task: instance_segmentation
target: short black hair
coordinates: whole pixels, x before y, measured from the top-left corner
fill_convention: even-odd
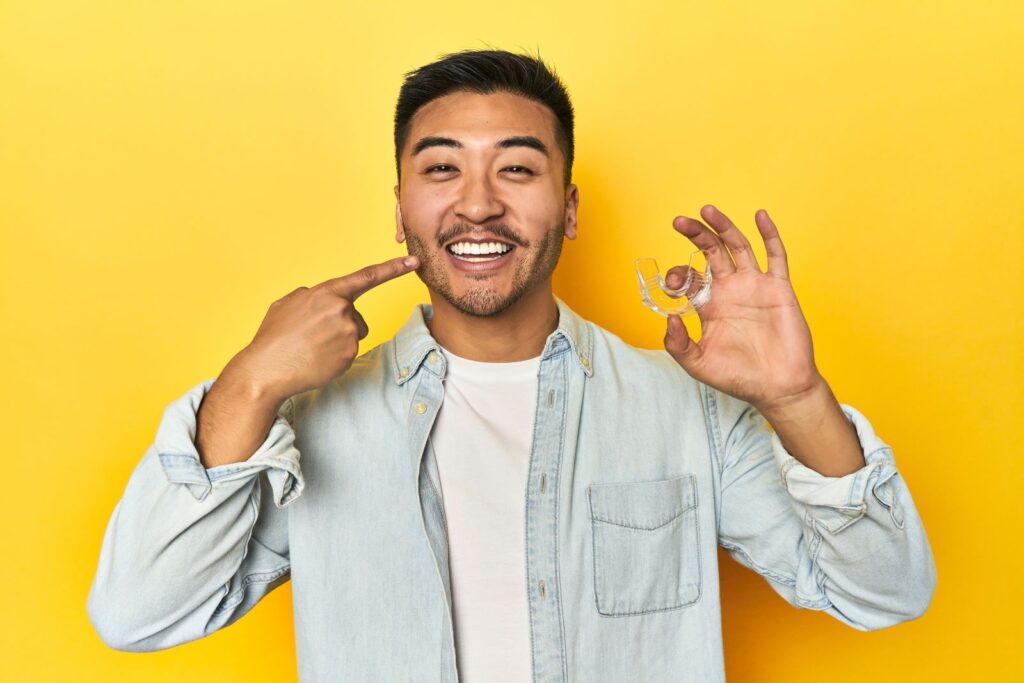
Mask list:
[[[412,118],[419,109],[431,101],[454,92],[473,92],[483,94],[503,92],[519,95],[546,105],[554,114],[556,121],[555,137],[565,159],[564,182],[567,187],[571,176],[574,153],[574,113],[567,90],[554,72],[538,57],[498,50],[467,50],[444,55],[441,59],[406,73],[396,107],[394,127],[396,169],[399,179],[401,153],[408,136]]]

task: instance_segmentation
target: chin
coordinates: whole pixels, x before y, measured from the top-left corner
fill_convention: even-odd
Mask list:
[[[490,317],[498,315],[506,310],[517,300],[508,295],[502,295],[492,290],[472,290],[462,295],[448,300],[450,304],[462,313],[476,317]]]
[[[517,303],[525,295],[525,290],[499,291],[492,288],[471,288],[457,295],[450,291],[438,291],[437,293],[449,304],[454,308],[464,314],[476,317],[493,317],[501,314]]]

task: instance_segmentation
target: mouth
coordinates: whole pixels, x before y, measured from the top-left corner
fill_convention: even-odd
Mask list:
[[[475,273],[498,270],[511,261],[511,256],[515,249],[515,245],[495,241],[478,243],[466,241],[459,241],[448,245],[445,249],[449,259],[457,270]]]

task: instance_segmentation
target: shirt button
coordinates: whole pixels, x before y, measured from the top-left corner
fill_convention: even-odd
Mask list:
[[[538,589],[541,599],[546,599],[546,587],[545,580],[541,579],[538,585]]]
[[[590,369],[590,362],[586,355],[580,355],[580,360],[582,364],[585,368]]]
[[[427,405],[421,402],[414,405],[416,413],[421,414],[425,413],[427,409]]]
[[[549,407],[553,407],[555,403],[555,392],[552,388],[551,390],[549,390],[547,399]]]
[[[430,352],[427,358],[428,362],[432,364],[436,363],[438,360],[438,354],[434,351]]]
[[[409,369],[407,368],[402,368],[399,373],[400,377],[405,377],[409,375]]]

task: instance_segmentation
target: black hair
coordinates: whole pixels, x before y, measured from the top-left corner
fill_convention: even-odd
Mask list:
[[[574,114],[568,93],[556,75],[540,58],[498,50],[467,50],[444,55],[441,59],[406,73],[396,106],[394,129],[396,169],[400,178],[400,160],[414,114],[422,107],[433,100],[455,92],[473,92],[483,94],[506,92],[522,96],[545,105],[552,111],[556,120],[555,138],[565,158],[564,181],[568,187],[574,156]]]

